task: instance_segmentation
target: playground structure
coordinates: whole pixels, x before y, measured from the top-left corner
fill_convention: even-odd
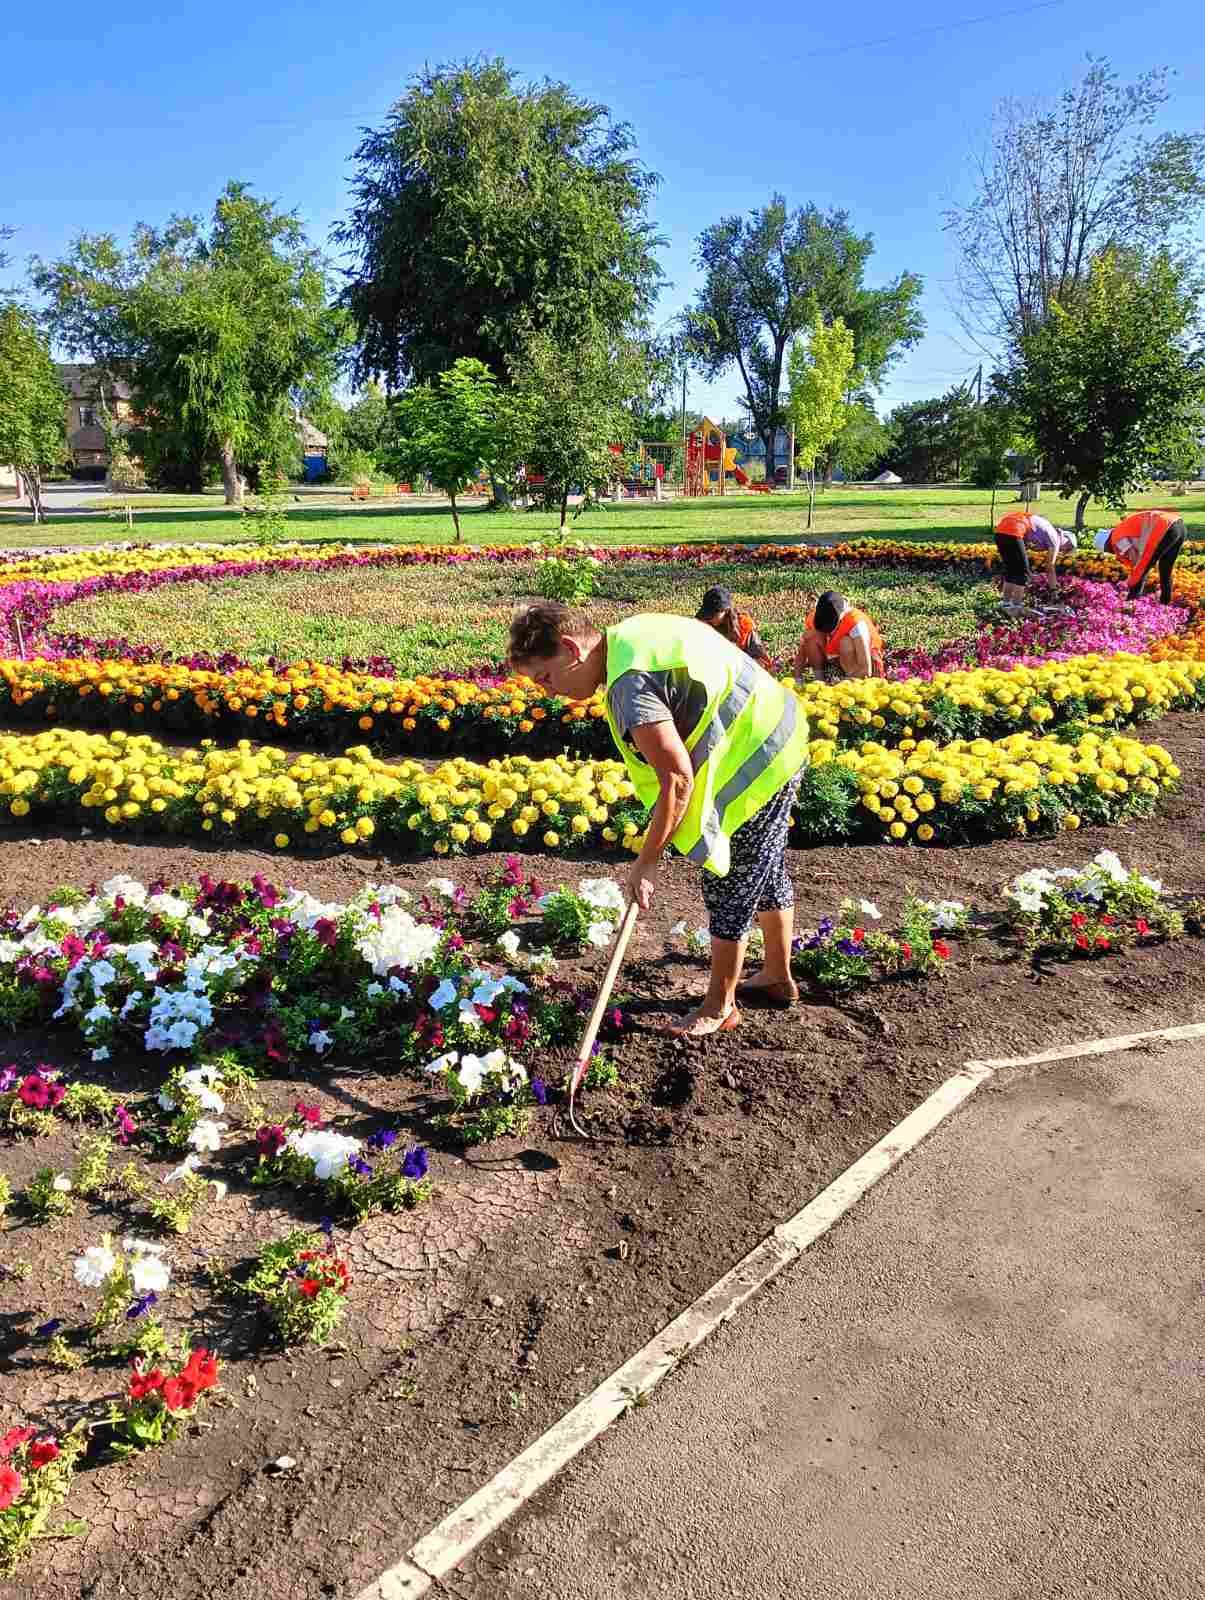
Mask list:
[[[753,483],[736,461],[737,449],[729,446],[724,431],[708,418],[704,418],[701,426],[688,436],[686,450],[685,493],[687,497],[701,497],[715,493],[722,496],[726,491],[727,480],[730,476],[739,487],[759,492],[770,492],[771,486],[766,483]]]

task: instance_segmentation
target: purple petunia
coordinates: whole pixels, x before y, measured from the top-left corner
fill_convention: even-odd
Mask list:
[[[428,1154],[422,1146],[416,1146],[407,1151],[402,1163],[401,1171],[403,1177],[412,1181],[419,1181],[425,1177],[429,1168]]]
[[[137,1297],[125,1314],[126,1320],[132,1321],[143,1317],[157,1301],[158,1295],[153,1291],[149,1291]]]
[[[534,1075],[530,1080],[530,1085],[533,1097],[538,1105],[543,1106],[547,1104],[547,1088],[542,1078]]]

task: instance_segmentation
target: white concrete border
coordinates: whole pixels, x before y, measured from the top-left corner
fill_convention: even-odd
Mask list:
[[[1205,1037],[1205,1022],[1060,1046],[1031,1056],[968,1062],[809,1203],[780,1225],[708,1290],[533,1443],[407,1551],[406,1555],[360,1592],[355,1600],[420,1600],[581,1451],[630,1408],[636,1395],[647,1395],[675,1366],[850,1210],[859,1199],[1000,1069],[1046,1064],[1073,1058],[1119,1052],[1155,1041],[1172,1042]]]

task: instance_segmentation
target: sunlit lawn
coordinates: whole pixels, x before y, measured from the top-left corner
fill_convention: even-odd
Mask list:
[[[158,644],[178,654],[229,649],[250,660],[387,656],[408,674],[463,668],[502,658],[509,619],[516,604],[532,596],[534,565],[475,564],[455,571],[455,602],[449,598],[449,571],[437,566],[318,573],[304,572],[167,586],[137,595],[111,594],[71,606],[58,613],[57,626],[101,639],[125,637]],[[874,612],[896,645],[933,645],[971,630],[976,606],[994,594],[991,585],[948,570],[926,575],[825,566],[822,575],[789,569],[719,563],[701,569],[639,562],[602,568],[592,613],[608,624],[635,609],[695,612],[704,586],[721,581],[732,587],[740,603],[755,614],[767,644],[777,655],[794,651],[811,596],[821,587],[837,587]]]
[[[597,543],[797,541],[806,537],[806,501],[802,496],[740,496],[676,502],[626,501],[604,510],[587,511],[570,525],[573,534]],[[836,489],[818,495],[812,538],[871,536],[888,538],[975,541],[989,536],[991,493],[960,489]],[[300,540],[363,543],[440,543],[452,540],[452,518],[440,508],[393,504],[356,509],[308,503],[288,511],[288,536]],[[138,541],[241,540],[248,536],[241,514],[214,507],[211,496],[189,509],[135,507],[133,538]],[[0,546],[96,544],[130,537],[120,511],[53,517],[50,523],[36,528],[26,513],[0,509]],[[496,513],[474,505],[462,516],[466,542],[519,544],[554,528],[557,520],[553,513]],[[1133,507],[1170,503],[1183,514],[1193,535],[1205,535],[1205,493],[1197,492],[1169,501],[1165,493],[1134,497]],[[1036,507],[1058,524],[1072,521],[1073,505],[1050,495]],[[1107,507],[1092,505],[1088,514],[1089,526],[1104,526],[1115,519]],[[1011,503],[1007,490],[997,497],[996,517]]]

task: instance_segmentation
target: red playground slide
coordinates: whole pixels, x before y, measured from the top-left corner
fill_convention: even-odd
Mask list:
[[[765,482],[753,483],[739,466],[733,466],[732,475],[738,485],[748,488],[756,492],[771,493],[771,486]]]

